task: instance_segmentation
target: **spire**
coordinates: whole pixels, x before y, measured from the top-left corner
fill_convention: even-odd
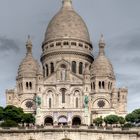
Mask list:
[[[62,7],[68,9],[72,9],[72,0],[62,0]]]
[[[102,33],[101,36],[101,37],[99,41],[99,55],[104,55],[105,54],[104,50],[105,46],[105,41]]]
[[[30,54],[32,54],[32,42],[29,34],[28,37],[26,44],[27,54],[27,55]]]

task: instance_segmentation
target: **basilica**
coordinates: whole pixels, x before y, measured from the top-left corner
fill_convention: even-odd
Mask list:
[[[25,56],[21,62],[19,66],[17,75],[16,80],[16,88],[6,90],[6,105],[14,105],[22,108],[25,112],[34,114],[36,119],[36,124],[41,125],[57,125],[61,124],[66,125],[78,125],[82,124],[89,125],[94,121],[92,120],[100,116],[104,117],[107,115],[113,114],[121,116],[126,116],[127,96],[128,90],[125,88],[117,88],[115,74],[110,60],[106,57],[105,52],[106,44],[103,35],[101,35],[98,45],[99,49],[98,56],[94,59],[94,52],[93,45],[91,42],[89,33],[86,25],[82,18],[75,11],[72,5],[72,0],[62,0],[62,6],[58,12],[51,20],[48,25],[41,48],[42,48],[42,52],[40,60],[41,62],[41,66],[33,56],[32,51],[33,47],[32,42],[29,36],[25,46],[27,51]]]

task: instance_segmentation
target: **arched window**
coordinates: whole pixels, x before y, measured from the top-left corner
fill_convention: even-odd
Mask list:
[[[83,74],[83,63],[81,61],[79,64],[79,74]]]
[[[62,103],[65,103],[65,97],[66,89],[64,88],[61,89],[62,95]]]
[[[28,85],[29,86],[27,81],[26,84],[26,89],[28,89]]]
[[[72,72],[75,73],[76,73],[76,62],[74,60],[72,63]]]
[[[49,75],[48,66],[46,63],[46,77]]]
[[[45,78],[45,69],[43,65],[43,75]]]
[[[76,99],[76,108],[78,108],[78,96]]]
[[[93,89],[93,86],[91,82],[91,89]]]
[[[110,81],[108,84],[108,89],[110,89]]]
[[[32,83],[30,81],[29,84],[30,89],[32,89]]]
[[[51,73],[55,72],[54,71],[54,65],[55,64],[51,63]]]
[[[105,82],[103,80],[102,84],[102,88],[105,89]]]
[[[93,81],[93,88],[95,91],[95,83]]]
[[[110,89],[112,89],[112,82],[110,85]]]
[[[51,98],[49,98],[49,108],[51,108]]]
[[[99,81],[99,89],[101,89],[101,81]]]

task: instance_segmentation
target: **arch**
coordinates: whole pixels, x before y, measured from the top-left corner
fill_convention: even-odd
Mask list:
[[[67,125],[67,117],[65,116],[60,116],[58,119],[58,124],[60,124]]]
[[[79,74],[83,74],[83,63],[81,61],[79,64]]]
[[[51,61],[50,66],[51,64],[51,75],[54,71],[54,65]]]
[[[81,118],[78,116],[74,116],[72,120],[72,125],[81,125]]]
[[[53,118],[51,116],[47,116],[44,121],[44,125],[53,125]]]
[[[76,62],[74,61],[72,61],[72,72],[75,73],[76,73]]]

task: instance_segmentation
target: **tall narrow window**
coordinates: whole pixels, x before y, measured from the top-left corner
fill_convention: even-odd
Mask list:
[[[101,89],[101,80],[99,83],[99,89]]]
[[[83,63],[81,61],[79,64],[79,74],[82,74],[83,72]]]
[[[95,91],[95,83],[93,81],[93,88]]]
[[[49,98],[49,108],[51,108],[51,98]]]
[[[26,82],[26,89],[28,89],[28,82]]]
[[[108,89],[110,89],[110,81],[108,84]]]
[[[102,88],[105,89],[105,82],[103,80],[102,84]]]
[[[46,77],[49,75],[48,66],[46,63]]]
[[[54,71],[54,65],[55,64],[51,63],[51,73],[55,72]]]
[[[76,73],[76,62],[74,60],[72,63],[72,72],[75,73]]]
[[[62,103],[65,103],[65,97],[66,89],[62,88],[61,90],[62,94]]]
[[[30,81],[29,84],[30,89],[32,89],[32,83]]]
[[[78,108],[78,96],[76,99],[76,108]]]
[[[45,78],[45,69],[43,65],[43,75]]]

